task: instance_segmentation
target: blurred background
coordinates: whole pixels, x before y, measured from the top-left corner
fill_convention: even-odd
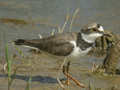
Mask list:
[[[103,25],[105,30],[108,30],[113,32],[117,34],[120,34],[120,4],[120,0],[0,0],[0,60],[2,60],[5,58],[4,54],[5,49],[5,45],[8,44],[9,48],[9,55],[12,55],[16,53],[16,50],[14,46],[13,46],[11,42],[19,38],[26,39],[34,39],[39,38],[40,33],[43,37],[51,34],[51,32],[58,32],[58,29],[63,27],[63,26],[65,22],[67,18],[68,20],[66,26],[64,30],[66,32],[68,32],[70,27],[70,23],[77,9],[78,10],[79,10],[75,16],[73,22],[71,32],[76,32],[80,31],[81,27],[88,23],[95,22],[99,23]],[[72,69],[73,71],[72,72],[76,78],[77,78],[88,85],[90,79],[98,88],[112,86],[119,83],[119,79],[117,78],[102,78],[102,79],[95,76],[93,76],[87,73],[83,74],[83,71],[79,72],[82,66],[83,68],[91,66],[93,62],[98,63],[103,62],[100,60],[96,60],[96,58],[91,58],[91,60],[88,56],[88,58],[75,61]],[[35,81],[38,81],[42,83],[34,83],[33,87],[38,88],[33,90],[40,90],[39,87],[42,87],[47,88],[46,85],[49,87],[53,87],[53,84],[54,83],[57,83],[55,76],[56,71],[54,71],[50,68],[56,67],[55,62],[49,61],[53,59],[52,58],[45,56],[42,57],[44,58],[40,57],[37,58],[35,66],[42,70],[42,72],[39,70],[32,74],[38,75],[42,75],[38,77],[33,77]],[[23,81],[18,81],[16,85],[16,83],[12,86],[16,88],[11,90],[16,90],[17,87],[18,89],[18,86],[23,87],[25,82],[23,84]],[[23,52],[26,56],[30,54],[32,54],[28,52],[25,52],[29,50],[27,48],[19,47]],[[4,85],[2,81],[0,84],[2,90],[6,90],[6,85]],[[23,75],[21,78],[25,80],[28,78]],[[78,90],[78,86],[77,89],[74,89],[75,84],[71,90]],[[53,89],[43,89],[46,90],[55,90],[55,88],[51,88]],[[54,80],[52,84],[50,80]],[[35,59],[31,56],[34,61]],[[23,90],[25,89],[21,89],[19,90]],[[37,61],[38,59],[39,58],[39,61]],[[40,60],[43,59],[45,60]]]

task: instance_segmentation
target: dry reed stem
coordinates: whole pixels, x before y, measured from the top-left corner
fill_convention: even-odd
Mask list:
[[[59,32],[59,33],[63,33],[64,30],[66,25],[67,25],[68,21],[70,17],[68,13],[66,16],[66,19],[62,27],[62,28]]]
[[[55,35],[55,29],[53,29],[51,33],[51,36]]]
[[[69,31],[71,32],[72,27],[74,20],[76,16],[79,11],[79,8],[77,8],[73,14],[72,19],[70,24]]]

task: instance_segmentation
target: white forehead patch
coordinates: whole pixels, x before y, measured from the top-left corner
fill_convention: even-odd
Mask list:
[[[95,28],[95,26],[89,26],[88,29]]]
[[[101,26],[97,29],[100,31],[104,31],[103,27]]]
[[[89,29],[94,28],[98,25],[95,23],[93,23],[89,25],[88,28]]]

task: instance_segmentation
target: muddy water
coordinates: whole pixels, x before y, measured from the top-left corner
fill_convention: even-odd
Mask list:
[[[119,22],[120,24],[120,10],[119,12],[120,4],[119,6],[120,1],[118,0],[117,1],[113,0],[91,0],[93,1],[87,0],[50,0],[52,1],[46,0],[0,0],[0,59],[4,59],[4,49],[5,43],[8,43],[9,47],[9,51],[11,55],[17,53],[15,48],[11,43],[11,41],[16,39],[19,38],[31,39],[35,38],[39,38],[38,35],[39,34],[46,36],[52,32],[52,30],[56,30],[63,25],[65,21],[65,18],[68,14],[71,18],[76,9],[79,8],[79,12],[74,20],[72,31],[76,31],[75,32],[79,31],[82,26],[87,23],[93,22],[97,22],[103,24],[104,28],[118,34],[120,33],[119,29],[120,27]],[[50,57],[45,56],[41,58],[38,55],[38,59],[37,57],[32,59],[33,61],[35,60],[40,63],[39,64],[39,65],[35,63],[35,69],[37,68],[41,70],[36,71],[36,69],[33,73],[33,81],[32,88],[34,88],[34,90],[54,90],[58,88],[55,76],[57,71],[49,69],[50,68],[55,68],[57,64],[54,62],[58,59],[54,59]],[[88,85],[89,81],[93,83],[98,88],[103,87],[107,88],[115,85],[117,86],[118,81],[119,81],[117,77],[111,78],[105,78],[97,77],[88,73],[84,73],[80,70],[83,69],[90,69],[92,65],[92,62],[99,63],[103,62],[102,61],[102,60],[95,58],[91,58],[87,57],[79,60],[74,60],[72,65],[71,68],[72,68],[71,73],[78,79],[82,82]],[[22,79],[16,78],[15,82],[12,87],[14,88],[11,90],[16,90],[17,87],[19,87],[19,90],[24,90],[25,85],[28,78],[26,75],[27,69],[26,69],[24,73],[22,72],[18,72],[18,77],[22,77]],[[0,82],[6,82],[4,83],[0,83],[0,89],[2,90],[6,90],[7,82],[5,75],[1,73],[0,78]],[[27,52],[29,49],[18,47],[23,51],[24,55],[28,57],[32,53]],[[74,89],[78,90],[80,89],[73,84],[71,88]],[[68,31],[70,22],[66,26],[65,31]],[[21,21],[14,21],[17,20],[15,19],[26,21],[24,22],[28,22],[25,24]],[[16,61],[15,64],[20,64],[20,61]],[[16,20],[9,20],[8,21],[9,17],[11,19],[11,18]],[[2,21],[3,19],[7,19],[6,21]]]

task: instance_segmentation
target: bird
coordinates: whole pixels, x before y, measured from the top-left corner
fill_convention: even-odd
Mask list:
[[[94,46],[95,48],[95,43],[96,39],[105,35],[103,26],[101,24],[95,23],[89,23],[91,24],[87,24],[83,26],[79,32],[70,32],[62,33],[58,33],[54,35],[45,37],[38,39],[24,40],[26,39],[18,39],[14,41],[14,44],[17,45],[30,47],[35,48],[42,51],[49,53],[53,55],[60,56],[71,57],[69,58],[74,57],[79,57],[86,56],[91,51]],[[61,87],[65,87],[64,86],[59,79],[60,73],[60,71],[63,67],[65,63],[66,59],[65,58],[63,62],[60,66],[60,68],[58,72],[57,79],[58,82]]]
[[[34,39],[28,40],[22,39],[18,39],[14,41],[14,44],[17,45],[25,46],[35,48],[42,51],[47,52],[53,55],[60,56],[75,57],[79,56],[83,56],[87,55],[92,48],[95,44],[95,40],[99,37],[103,36],[104,34],[104,30],[102,25],[100,24],[94,23],[90,23],[92,24],[88,24],[84,26],[83,26],[79,32],[73,32],[59,33],[51,36],[40,38],[42,39]]]

